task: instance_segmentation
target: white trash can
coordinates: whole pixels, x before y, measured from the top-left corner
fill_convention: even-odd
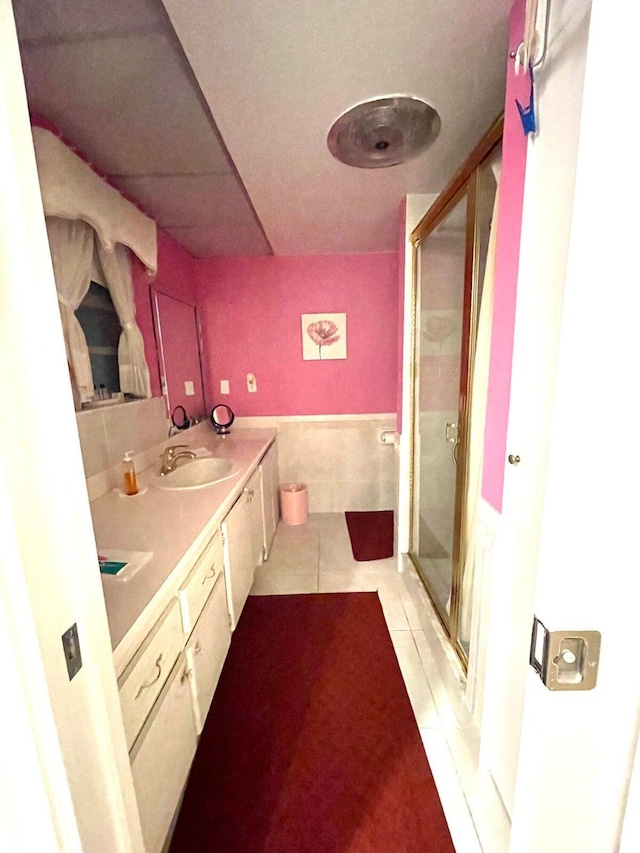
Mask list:
[[[308,509],[308,497],[306,485],[299,483],[286,483],[280,485],[280,494],[281,514],[283,522],[288,525],[298,525],[303,524],[307,521]]]

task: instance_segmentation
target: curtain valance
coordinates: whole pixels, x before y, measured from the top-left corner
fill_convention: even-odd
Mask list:
[[[151,274],[157,273],[157,239],[155,222],[145,215],[102,179],[77,155],[52,132],[35,126],[32,130],[41,192],[45,215],[70,220],[82,220],[90,225],[98,235],[101,245],[108,251],[113,251],[117,243],[127,245],[137,256]]]

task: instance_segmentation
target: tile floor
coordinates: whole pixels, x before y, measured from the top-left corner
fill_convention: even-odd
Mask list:
[[[442,629],[413,567],[406,561],[398,573],[396,558],[369,562],[357,562],[353,559],[344,513],[310,514],[307,524],[294,527],[279,524],[268,561],[257,569],[251,595],[324,592],[377,591],[449,826],[457,853],[505,853],[508,849],[509,821],[489,777],[477,769],[477,734],[462,698],[463,673],[446,642]]]

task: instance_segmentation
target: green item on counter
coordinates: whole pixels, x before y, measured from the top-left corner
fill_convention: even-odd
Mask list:
[[[99,565],[101,573],[104,573],[110,575],[116,575],[129,564],[127,562],[111,560],[99,560]]]

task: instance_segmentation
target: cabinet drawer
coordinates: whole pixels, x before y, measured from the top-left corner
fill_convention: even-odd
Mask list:
[[[180,589],[178,595],[180,602],[184,632],[189,635],[194,627],[211,591],[223,569],[223,557],[222,538],[220,534],[216,534],[203,553]]]
[[[230,644],[231,632],[227,607],[227,599],[224,574],[216,580],[216,585],[204,608],[186,649],[187,664],[193,675],[190,682],[193,696],[198,735],[202,731]]]
[[[174,599],[164,612],[140,648],[118,680],[119,692],[128,749],[132,746],[165,682],[172,667],[183,647],[184,641],[178,600]]]
[[[197,740],[193,715],[191,695],[184,656],[182,654],[173,669],[130,755],[133,779],[140,817],[146,853],[158,853],[162,850],[196,750]]]

